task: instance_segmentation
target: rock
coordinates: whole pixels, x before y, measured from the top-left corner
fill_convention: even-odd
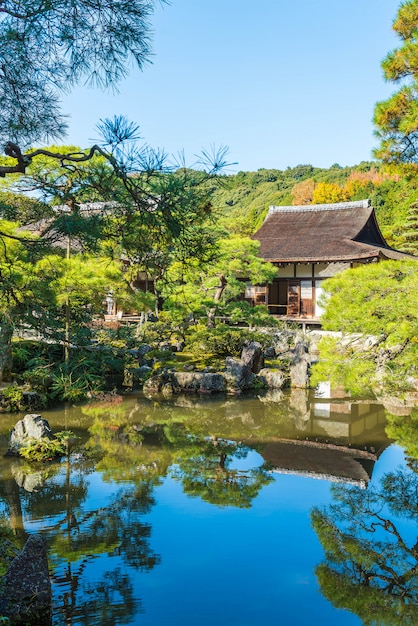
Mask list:
[[[240,393],[244,390],[251,388],[254,382],[255,376],[248,365],[243,364],[241,360],[236,359],[232,357],[227,357],[225,361],[226,368],[225,369],[226,390],[231,393]]]
[[[276,356],[282,355],[290,351],[290,348],[294,341],[294,333],[290,331],[285,330],[274,335],[274,348]]]
[[[301,431],[305,430],[310,421],[311,415],[308,393],[309,393],[306,389],[300,388],[294,388],[291,390],[290,401],[290,406],[292,410],[292,414],[296,427]]]
[[[44,485],[46,480],[48,477],[48,473],[39,471],[37,472],[29,473],[23,469],[22,464],[11,465],[11,472],[18,486],[26,491],[31,493],[40,491]]]
[[[272,389],[281,389],[286,386],[288,382],[288,378],[282,370],[276,369],[262,368],[258,374],[258,378],[267,388]]]
[[[197,392],[201,385],[203,373],[199,372],[191,371],[184,371],[182,372],[175,372],[173,376],[176,384],[177,384],[181,391]]]
[[[152,368],[146,365],[144,365],[137,368],[126,368],[124,371],[124,375],[123,386],[128,387],[135,389],[141,388],[145,380],[150,376],[152,372]]]
[[[243,365],[248,366],[253,373],[257,374],[264,364],[264,360],[262,351],[262,347],[260,343],[253,341],[249,345],[244,347],[242,351],[241,357],[241,361]]]
[[[264,356],[268,358],[273,358],[276,356],[276,352],[274,347],[272,346],[268,346],[270,347],[265,348],[264,352]]]
[[[197,372],[178,372],[174,373],[173,378],[180,391],[185,392],[212,393],[225,391],[226,385],[224,376],[220,373]]]
[[[16,423],[10,434],[8,452],[11,454],[18,455],[21,448],[26,446],[31,439],[39,439],[43,438],[52,439],[53,435],[49,423],[38,414],[27,414],[23,419]]]
[[[173,384],[173,373],[165,369],[159,373],[152,376],[146,380],[143,386],[143,390],[144,394],[148,397],[152,397],[154,395],[162,392],[164,386],[168,384]]]
[[[5,575],[0,600],[0,610],[2,615],[8,617],[12,624],[24,624],[30,626],[47,626],[51,624],[52,610],[52,596],[45,542],[40,535],[31,535],[27,541],[21,553],[16,556],[9,567]]]
[[[164,397],[168,398],[172,396],[174,392],[173,386],[171,383],[167,382],[162,385],[161,392]]]
[[[148,359],[147,361],[146,356],[147,353],[152,351],[152,347],[147,344],[143,344],[137,348],[136,351],[136,355],[138,359],[138,362],[140,366],[145,365],[148,363]]]
[[[306,342],[302,340],[299,340],[290,354],[291,359],[290,366],[290,371],[291,387],[305,388],[309,385],[310,357],[308,351],[308,346]]]
[[[222,392],[226,390],[226,384],[225,377],[220,373],[205,373],[202,375],[201,384],[199,390],[202,393],[215,393]]]

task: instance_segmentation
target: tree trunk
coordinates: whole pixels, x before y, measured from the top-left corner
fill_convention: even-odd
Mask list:
[[[10,320],[4,317],[0,317],[0,383],[9,379],[12,368],[12,349],[11,342],[13,334],[13,326],[10,321]]]
[[[22,548],[27,538],[27,534],[24,527],[20,493],[19,487],[13,477],[3,478],[0,488],[0,495],[6,503],[8,507],[8,515],[10,526],[14,535],[19,541],[20,548]]]
[[[210,309],[208,315],[208,320],[207,327],[212,329],[215,325],[216,304],[220,302],[221,299],[227,284],[227,281],[225,275],[219,275],[219,284],[216,291],[214,296],[214,300],[215,306]]]
[[[71,319],[70,304],[69,298],[67,296],[65,304],[65,329],[64,352],[64,357],[65,363],[69,363],[70,345],[70,323]],[[67,239],[66,259],[69,261],[71,254],[71,238],[68,234]]]

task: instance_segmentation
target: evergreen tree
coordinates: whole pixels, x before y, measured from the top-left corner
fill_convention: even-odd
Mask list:
[[[416,255],[418,255],[418,202],[411,204],[407,216],[404,226],[404,230],[403,235],[405,242],[401,244],[400,249],[405,252]]]
[[[377,103],[374,115],[377,136],[380,140],[380,146],[375,152],[376,156],[388,162],[405,162],[418,163],[418,117],[417,113],[418,105],[418,0],[408,0],[401,3],[397,16],[393,24],[393,29],[400,38],[402,43],[398,48],[388,54],[382,63],[385,79],[390,82],[401,85],[398,91],[393,94],[388,100]]]
[[[0,1],[0,105],[2,113],[0,121],[0,141],[6,144],[6,155],[11,156],[16,153],[17,144],[22,147],[54,137],[62,137],[65,132],[66,124],[60,108],[59,95],[81,81],[91,85],[105,88],[114,85],[127,74],[129,65],[132,59],[141,69],[150,57],[150,17],[154,8],[155,0],[135,0],[111,2],[107,0],[98,0],[93,3],[88,0],[52,2],[23,0],[19,3]]]

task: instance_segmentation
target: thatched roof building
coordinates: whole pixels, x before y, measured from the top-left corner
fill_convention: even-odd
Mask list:
[[[271,206],[264,222],[260,229],[254,234],[254,238],[261,243],[260,254],[266,260],[278,263],[316,263],[324,261],[366,261],[387,258],[394,259],[407,258],[408,255],[394,250],[387,245],[377,223],[375,212],[368,200],[352,202],[299,206]]]
[[[388,259],[400,259],[417,258],[404,253],[396,251],[387,244],[379,228],[374,210],[368,200],[341,203],[299,206],[271,206],[263,224],[252,237],[260,242],[260,254],[262,258],[279,266],[279,278],[274,281],[272,285],[260,286],[247,290],[248,299],[257,304],[266,304],[272,313],[296,320],[307,318],[318,322],[322,311],[318,301],[322,291],[321,282],[339,272],[359,264]]]

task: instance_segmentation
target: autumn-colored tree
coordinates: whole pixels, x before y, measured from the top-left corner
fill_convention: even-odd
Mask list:
[[[340,186],[334,183],[321,182],[317,184],[314,190],[312,200],[312,204],[322,204],[343,202],[348,199],[348,193]]]
[[[311,204],[315,188],[315,184],[314,180],[310,178],[303,181],[299,183],[295,184],[291,191],[292,199],[292,205],[298,206]]]

